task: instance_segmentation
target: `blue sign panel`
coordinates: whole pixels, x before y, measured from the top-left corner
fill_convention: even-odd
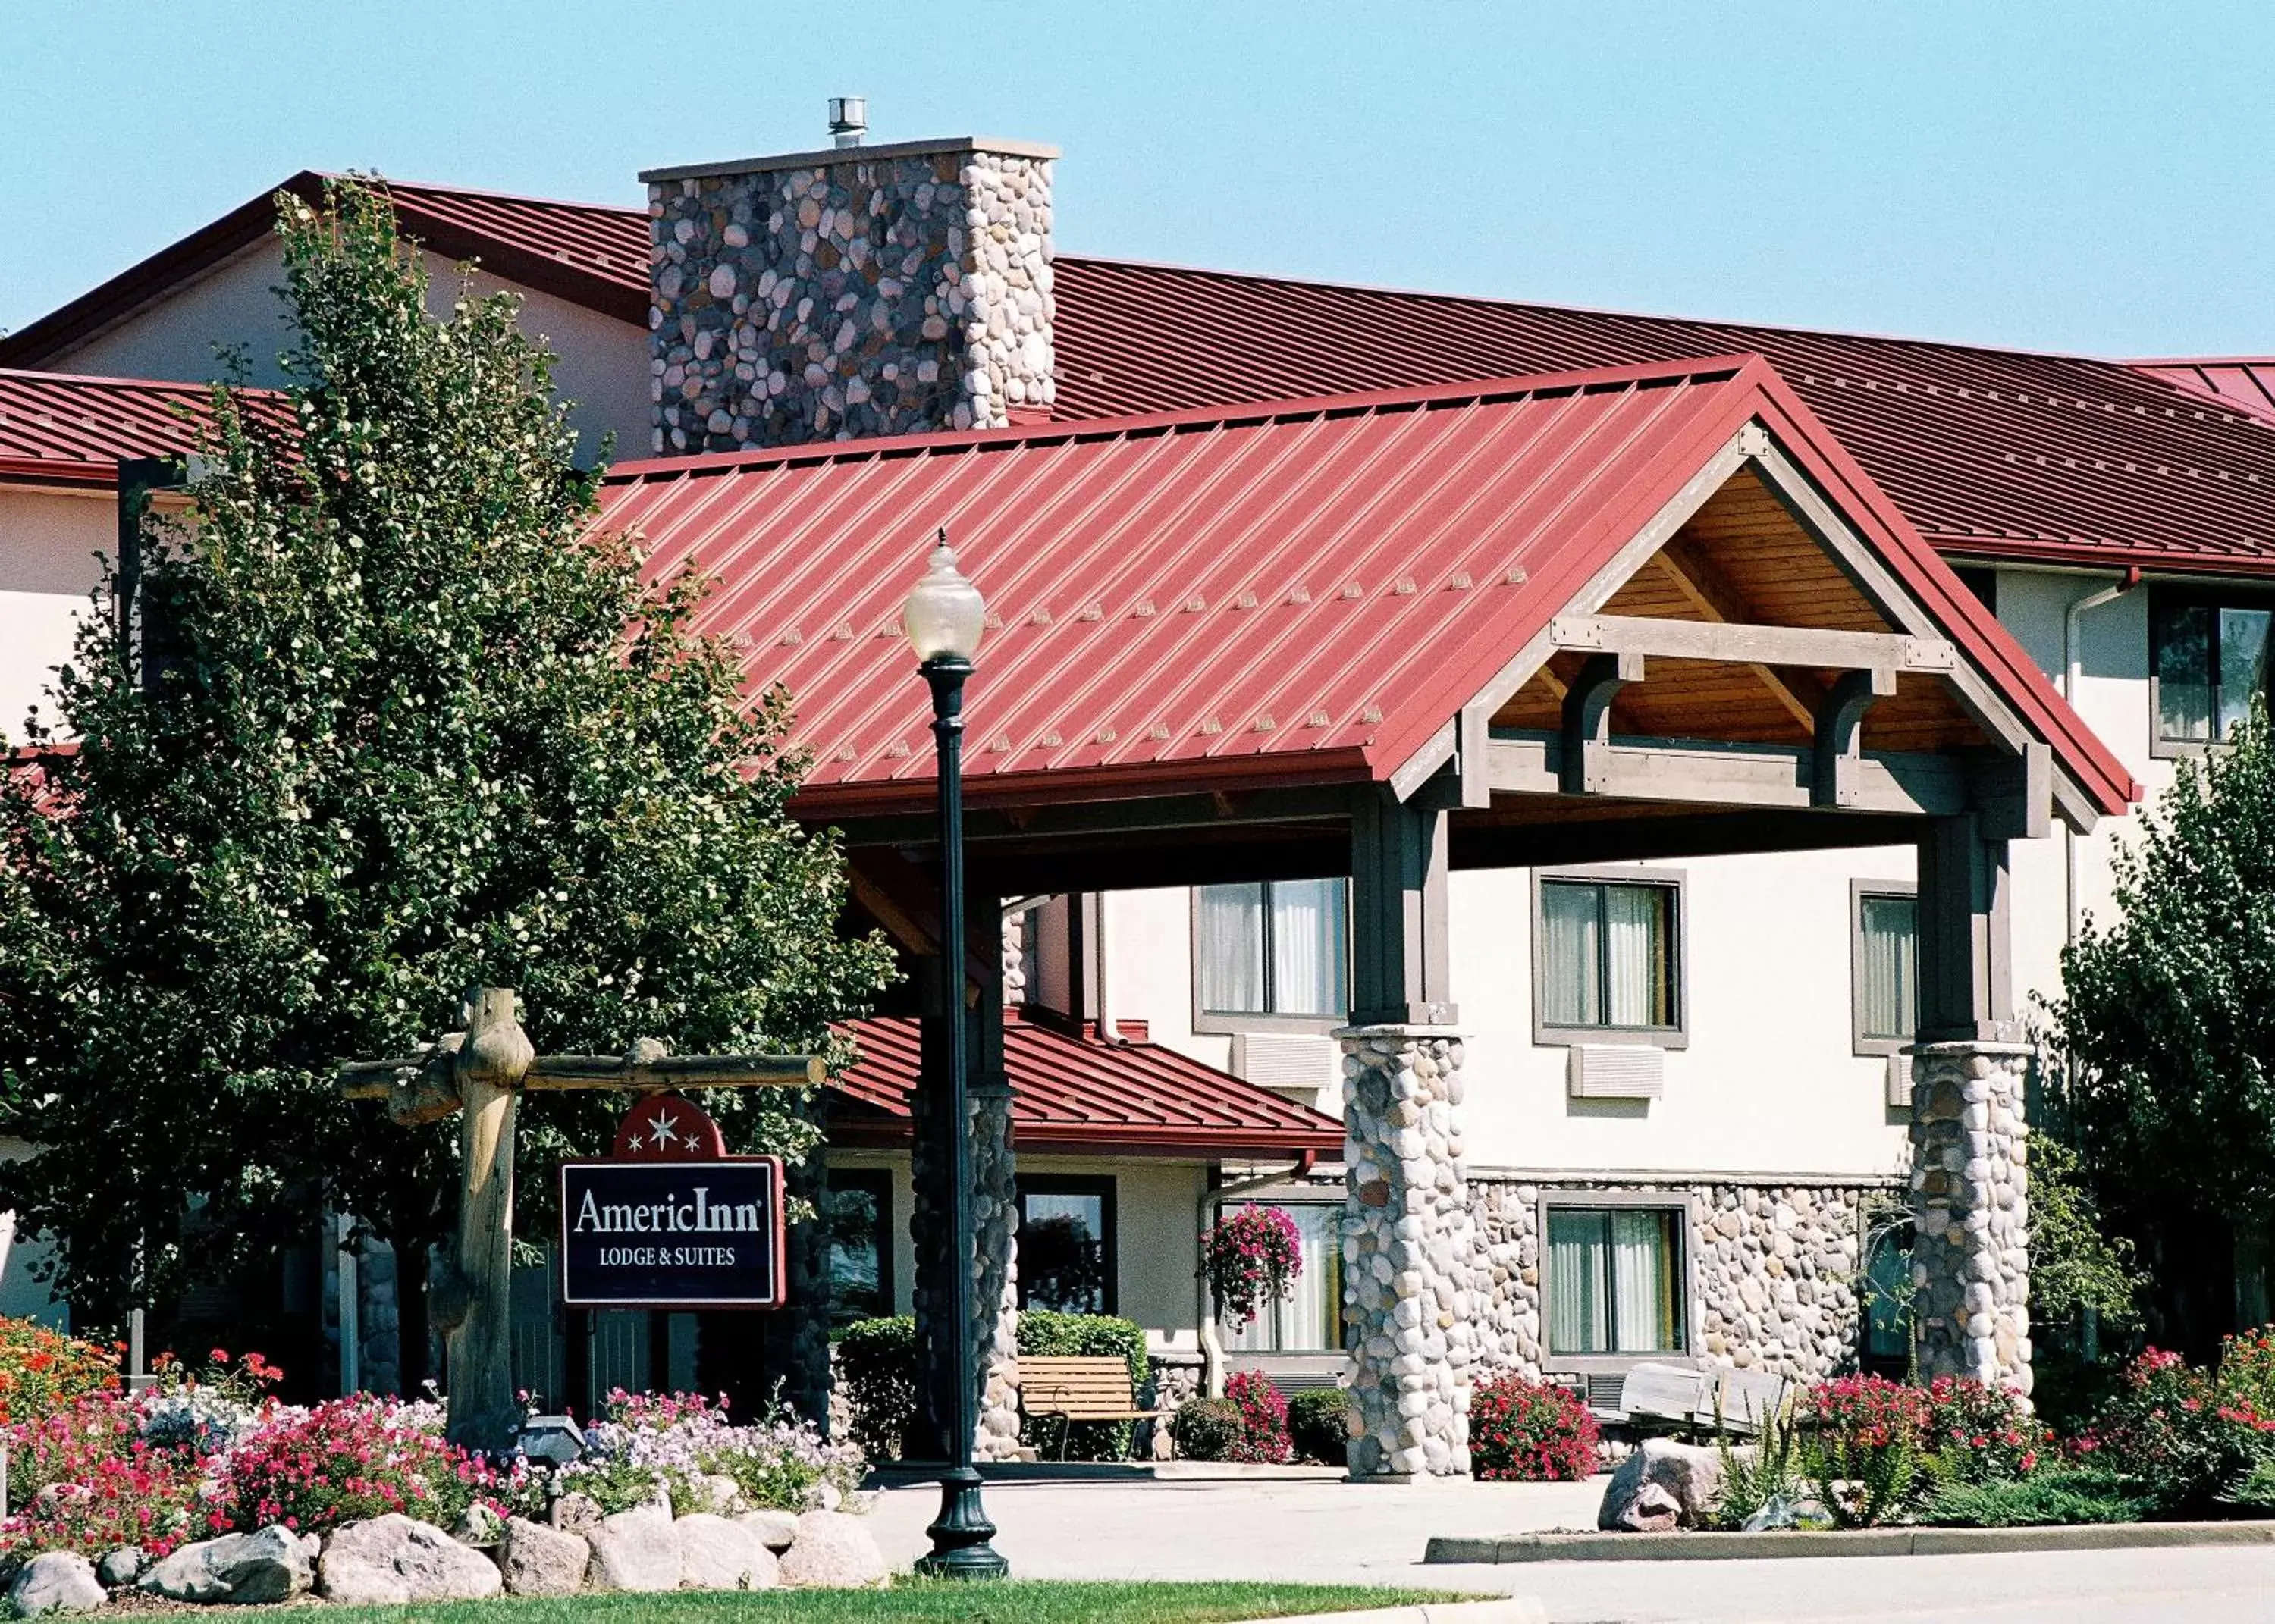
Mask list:
[[[678,1309],[775,1308],[783,1303],[784,1246],[782,1163],[772,1157],[735,1157],[714,1159],[572,1161],[561,1164],[563,1301],[569,1307]]]

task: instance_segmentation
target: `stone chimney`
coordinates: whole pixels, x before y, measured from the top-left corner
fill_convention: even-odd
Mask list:
[[[967,138],[825,150],[646,171],[653,236],[651,340],[654,450],[660,454],[717,452],[812,442],[1004,425],[1047,416],[1054,397],[1051,176],[1057,149],[1028,142]]]

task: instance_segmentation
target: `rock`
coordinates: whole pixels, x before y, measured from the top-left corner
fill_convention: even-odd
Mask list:
[[[107,1552],[96,1564],[97,1577],[108,1587],[123,1587],[131,1585],[140,1577],[148,1562],[147,1555],[140,1546],[126,1546]]]
[[[652,1504],[604,1517],[586,1536],[592,1551],[587,1579],[595,1590],[643,1592],[675,1590],[680,1586],[681,1558],[669,1509]]]
[[[504,1522],[495,1510],[485,1505],[475,1503],[470,1505],[451,1527],[451,1537],[463,1545],[486,1549],[495,1546],[503,1537]]]
[[[855,1588],[883,1585],[890,1572],[877,1542],[861,1519],[843,1512],[813,1510],[798,1516],[795,1539],[779,1564],[781,1583],[793,1588]]]
[[[752,1590],[774,1588],[778,1581],[778,1561],[756,1529],[714,1514],[696,1513],[676,1520],[672,1532],[678,1544],[681,1567],[679,1588],[693,1590]]]
[[[549,1525],[559,1530],[586,1536],[601,1522],[604,1514],[597,1502],[584,1493],[573,1492],[562,1495],[553,1502],[548,1514]]]
[[[797,1514],[781,1510],[759,1510],[741,1514],[733,1520],[754,1530],[768,1550],[779,1553],[789,1549],[796,1539],[798,1519]]]
[[[323,1537],[314,1530],[301,1534],[300,1543],[313,1567],[321,1556],[323,1546]]]
[[[88,1613],[102,1608],[108,1598],[103,1584],[98,1580],[94,1567],[83,1555],[57,1550],[35,1556],[20,1569],[9,1587],[8,1598],[16,1617],[28,1619],[56,1613]]]
[[[1675,1507],[1682,1527],[1704,1527],[1721,1485],[1722,1471],[1719,1450],[1655,1438],[1644,1440],[1614,1471],[1599,1511],[1599,1528],[1606,1530],[1633,1526],[1622,1520],[1646,1487],[1658,1488]]]
[[[695,1486],[699,1498],[684,1508],[674,1507],[681,1512],[707,1512],[716,1515],[731,1517],[748,1509],[739,1486],[733,1478],[723,1475],[712,1475],[698,1479]]]
[[[185,1545],[151,1567],[138,1581],[140,1589],[173,1599],[207,1604],[266,1604],[286,1600],[307,1591],[312,1582],[311,1561],[298,1533],[281,1525],[272,1525],[255,1532],[231,1535]]]
[[[503,1583],[498,1567],[480,1552],[457,1541],[441,1529],[395,1513],[339,1529],[329,1540],[319,1564],[321,1590],[327,1599],[347,1604],[378,1605],[488,1599],[502,1594]]]
[[[1682,1507],[1671,1492],[1656,1484],[1645,1482],[1619,1514],[1613,1526],[1621,1531],[1663,1532],[1673,1530],[1682,1523]]]
[[[561,1596],[576,1593],[582,1587],[592,1556],[586,1539],[578,1534],[517,1517],[508,1520],[497,1557],[505,1590],[515,1595]]]
[[[811,1485],[805,1494],[804,1509],[834,1512],[843,1509],[843,1497],[835,1484],[822,1478]]]

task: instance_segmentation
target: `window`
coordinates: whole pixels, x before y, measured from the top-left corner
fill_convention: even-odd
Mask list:
[[[1636,876],[1630,871],[1620,877],[1546,875],[1537,881],[1535,940],[1536,1040],[1545,1042],[1625,1033],[1661,1040],[1680,1037],[1683,1023],[1680,964],[1681,893],[1679,875]]]
[[[2268,691],[2268,661],[2271,625],[2275,623],[2275,606],[2223,601],[2159,593],[2152,601],[2151,615],[2158,745],[2187,747],[2224,743],[2249,712],[2253,699]]]
[[[1862,1330],[1861,1363],[1867,1371],[1901,1379],[1908,1374],[1910,1363],[1910,1255],[1903,1235],[1892,1227],[1877,1233],[1869,1242]]]
[[[1664,1354],[1687,1351],[1682,1282],[1682,1207],[1628,1205],[1596,1207],[1550,1205],[1544,1209],[1548,1255],[1546,1309],[1550,1352],[1557,1356]]]
[[[1913,1042],[1917,1029],[1918,988],[1916,896],[1912,888],[1887,884],[1852,882],[1853,940],[1852,955],[1855,1053],[1861,1054],[1888,1054]]]
[[[828,1235],[828,1270],[832,1324],[843,1325],[858,1319],[890,1316],[894,1311],[891,1175],[881,1169],[829,1169],[822,1211]]]
[[[1341,1204],[1291,1203],[1277,1205],[1295,1220],[1301,1240],[1302,1271],[1289,1301],[1264,1305],[1256,1318],[1236,1331],[1227,1326],[1221,1335],[1226,1349],[1241,1352],[1334,1351],[1343,1347],[1342,1320],[1342,1288],[1341,1227],[1343,1209]]]
[[[1994,569],[1980,566],[1954,566],[1954,573],[1985,608],[1996,616],[1998,576]]]
[[[1346,882],[1340,879],[1203,887],[1195,893],[1196,1014],[1205,1018],[1274,1016],[1340,1022],[1349,1010]]]
[[[1115,1311],[1115,1185],[1111,1179],[1018,1179],[1017,1285],[1020,1306],[1069,1313],[1110,1314]]]

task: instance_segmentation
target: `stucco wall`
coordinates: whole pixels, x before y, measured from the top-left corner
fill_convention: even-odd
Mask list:
[[[70,657],[77,620],[90,608],[90,594],[102,578],[94,554],[114,552],[116,546],[115,502],[108,492],[91,495],[61,495],[0,486],[0,738],[21,743],[26,710],[37,705],[49,723],[57,720],[42,699],[54,682],[54,668]]]
[[[215,344],[242,346],[249,383],[276,387],[286,381],[276,358],[294,342],[274,290],[283,282],[281,250],[274,242],[261,242],[240,252],[206,276],[56,359],[47,370],[118,376],[204,381],[222,374]],[[523,329],[542,337],[558,356],[555,382],[561,395],[578,404],[571,419],[579,435],[579,461],[597,459],[602,436],[613,431],[618,460],[646,454],[651,412],[646,329],[486,275],[476,275],[473,286],[480,294],[510,287],[524,296]],[[441,255],[425,255],[432,283],[429,306],[438,313],[447,309],[457,291],[457,268]]]

